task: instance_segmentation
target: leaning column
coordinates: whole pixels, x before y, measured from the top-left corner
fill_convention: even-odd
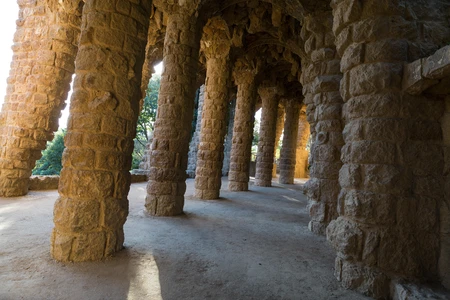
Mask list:
[[[7,92],[3,109],[0,115],[0,196],[8,197],[25,195],[28,191],[29,178],[37,160],[41,157],[41,152],[46,146],[46,142],[52,140],[53,134],[58,128],[58,121],[66,100],[75,66],[74,65],[80,31],[81,13],[78,5],[80,1],[62,2],[54,2],[50,8],[47,1],[19,1],[20,7],[20,15],[27,16],[17,21],[17,28],[14,38],[14,59],[11,66]],[[36,28],[37,23],[42,27]]]
[[[284,131],[281,151],[280,156],[280,172],[279,183],[286,184],[293,184],[294,182],[295,169],[296,159],[296,152],[298,129],[298,122],[299,118],[300,106],[299,100],[294,98],[295,99],[287,99],[285,102],[285,112],[286,117],[284,125]]]
[[[260,131],[256,164],[255,185],[260,186],[267,187],[271,186],[275,144],[278,104],[277,87],[273,87],[261,86],[258,91],[262,101],[262,109]]]
[[[197,198],[208,200],[219,198],[221,183],[222,171],[224,152],[224,140],[227,126],[228,108],[228,93],[230,76],[229,57],[229,53],[231,45],[230,36],[227,23],[222,19],[218,17],[209,20],[205,27],[201,44],[204,53],[206,57],[206,72],[205,97],[203,106],[200,142],[198,152],[195,182],[195,194]]]
[[[54,227],[51,240],[51,253],[53,258],[60,261],[85,261],[102,259],[122,249],[124,240],[123,226],[128,214],[128,203],[127,196],[130,184],[131,155],[139,110],[141,75],[141,69],[144,59],[150,5],[137,4],[131,0],[120,0],[110,2],[86,1],[83,12],[82,31],[80,44],[76,62],[76,75],[71,103],[68,130],[65,141],[66,148],[63,155],[63,166],[59,186],[60,196],[54,207]],[[99,22],[95,20],[101,14],[107,22]],[[122,10],[123,6],[130,9]]]
[[[235,114],[230,162],[230,168],[228,177],[229,183],[228,187],[230,191],[248,191],[249,171],[251,156],[251,148],[253,136],[254,120],[254,114],[256,98],[256,90],[255,81],[256,69],[246,61],[238,60],[235,64],[233,73],[234,81],[237,86],[237,94]]]
[[[200,41],[200,32],[197,25],[197,19],[194,13],[196,8],[190,8],[191,3],[185,3],[174,11],[169,12],[164,49],[164,71],[161,78],[161,84],[158,102],[157,116],[151,150],[149,183],[147,187],[146,208],[151,215],[162,216],[171,216],[183,213],[186,174],[188,155],[189,141],[191,132],[196,86],[196,79],[198,63],[198,56]],[[158,1],[162,5],[170,5],[163,1]]]

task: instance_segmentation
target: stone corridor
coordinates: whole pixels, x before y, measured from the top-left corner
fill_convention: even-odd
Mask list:
[[[377,299],[394,299],[400,282],[437,284],[450,288],[450,0],[82,0],[18,0],[19,12],[13,48],[14,53],[5,101],[0,112],[0,197],[24,197],[29,190],[31,172],[47,142],[52,139],[73,78],[73,87],[62,168],[53,214],[53,228],[49,234],[51,258],[61,262],[82,262],[103,260],[120,253],[128,236],[124,231],[130,218],[129,194],[133,143],[145,88],[156,64],[164,63],[153,135],[145,161],[148,183],[142,195],[148,222],[160,222],[153,217],[176,217],[187,211],[187,176],[195,177],[193,194],[207,207],[216,199],[249,190],[255,112],[262,108],[257,147],[254,186],[265,190],[274,200],[278,197],[276,184],[294,182],[294,177],[310,175],[303,188],[308,202],[302,206],[309,216],[301,229],[326,238],[334,253],[333,263],[320,256],[313,258],[316,264],[326,264],[343,287]],[[197,131],[191,138],[196,98],[201,94],[203,98],[196,125]],[[273,180],[277,166],[274,157],[283,132],[278,182]],[[293,260],[301,251],[301,247],[285,257]],[[299,232],[292,232],[287,240],[297,241]],[[222,173],[228,173],[228,182],[222,184]],[[303,197],[296,190],[292,198]],[[169,235],[162,230],[158,238]],[[299,224],[292,222],[292,231]],[[299,271],[296,276],[307,276]]]

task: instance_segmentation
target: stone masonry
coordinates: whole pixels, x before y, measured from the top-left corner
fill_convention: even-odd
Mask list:
[[[198,105],[197,114],[196,127],[192,138],[189,145],[188,161],[187,174],[188,178],[195,178],[195,172],[197,164],[197,160],[198,148],[200,142],[201,124],[203,107],[204,99],[205,86],[203,85],[199,88],[198,101]]]
[[[301,29],[305,40],[305,52],[309,55],[302,77],[308,120],[311,125],[311,133],[313,141],[311,148],[311,156],[310,179],[304,187],[309,200],[309,209],[311,218],[310,229],[313,233],[324,234],[328,223],[337,217],[337,202],[340,189],[338,179],[341,166],[340,155],[340,150],[343,145],[341,115],[342,100],[339,90],[342,76],[340,70],[340,60],[334,45],[334,37],[331,31],[332,23],[331,11],[305,17],[305,26]]]
[[[83,11],[80,45],[76,61],[76,74],[70,110],[71,115],[68,124],[68,130],[65,140],[66,148],[63,155],[63,169],[61,173],[59,188],[60,196],[55,204],[54,213],[54,227],[51,240],[51,256],[60,261],[85,261],[102,259],[121,249],[124,241],[123,227],[128,214],[128,202],[127,198],[130,182],[131,155],[139,110],[141,72],[138,66],[143,64],[148,24],[149,5],[141,6],[129,0],[86,2]],[[97,22],[93,16],[103,15],[103,22]],[[136,43],[123,43],[131,39]]]
[[[306,119],[306,107],[302,106],[300,113],[298,127],[297,145],[296,154],[295,174],[294,178],[306,178],[308,175],[307,171],[308,163],[308,152],[306,148],[310,134],[310,128],[309,124]]]
[[[276,131],[275,136],[274,151],[273,158],[274,156],[274,161],[272,173],[272,177],[275,178],[277,177],[277,169],[276,154],[278,146],[281,136],[283,132],[283,129],[285,125],[285,109],[283,104],[279,102],[277,113],[276,120]]]
[[[339,181],[342,188],[338,206],[339,218],[331,222],[327,230],[327,237],[337,252],[335,271],[337,277],[346,287],[358,290],[375,298],[389,298],[390,280],[399,274],[411,278],[438,278],[439,245],[438,202],[443,198],[442,181],[443,161],[439,120],[444,104],[433,96],[409,96],[402,91],[402,75],[405,61],[417,59],[418,52],[411,52],[423,43],[422,37],[407,34],[407,32],[418,32],[417,23],[409,18],[411,12],[422,13],[424,6],[406,1],[385,2],[373,1],[358,2],[349,7],[347,1],[333,1],[333,31],[336,37],[336,49],[342,58],[341,67],[343,78],[341,85],[341,94],[345,103],[343,110],[345,145],[342,149],[341,159],[344,164],[339,173]],[[385,24],[396,24],[392,28]]]
[[[29,179],[36,162],[41,156],[41,152],[46,146],[46,142],[53,140],[53,134],[58,128],[58,120],[65,103],[74,71],[74,63],[78,48],[81,18],[82,1],[68,1],[47,5],[45,0],[37,1],[19,1],[20,12],[13,45],[14,57],[11,67],[5,102],[0,117],[0,196],[7,197],[25,195],[28,190]]]
[[[274,150],[275,146],[278,105],[279,100],[277,95],[278,91],[277,87],[268,86],[263,86],[257,89],[262,101],[262,107],[260,131],[256,164],[255,185],[260,186],[269,187],[271,186],[272,174],[274,159]]]
[[[286,117],[284,124],[283,138],[281,151],[280,154],[280,172],[279,183],[286,184],[293,184],[294,182],[295,169],[296,159],[297,137],[298,133],[298,124],[300,109],[300,104],[298,100],[294,98],[295,99],[288,99],[284,101],[285,105]]]
[[[159,4],[169,15],[165,42],[164,71],[161,78],[161,84],[158,102],[157,119],[155,123],[154,137],[152,146],[150,175],[147,189],[146,206],[148,212],[153,215],[162,216],[171,216],[183,213],[186,174],[189,142],[191,130],[195,92],[195,84],[198,65],[198,55],[200,36],[196,18],[193,14],[197,8],[198,0],[181,6],[168,4],[164,2]]]
[[[233,73],[234,80],[237,86],[236,112],[235,113],[230,164],[230,169],[228,177],[229,183],[228,187],[230,191],[248,191],[249,174],[251,155],[251,149],[253,134],[256,94],[255,76],[257,71],[248,60],[237,60]]]
[[[31,172],[47,141],[52,139],[74,72],[75,77],[59,187],[60,196],[55,205],[50,251],[53,258],[63,262],[101,260],[122,249],[125,239],[123,228],[128,214],[131,156],[142,94],[155,63],[164,61],[153,140],[149,150],[149,178],[144,209],[151,216],[175,216],[183,213],[187,174],[196,173],[196,199],[217,199],[220,195],[221,177],[228,163],[224,159],[224,140],[227,124],[231,149],[228,175],[230,191],[248,191],[255,108],[263,106],[254,185],[270,188],[274,167],[274,151],[283,127],[284,113],[279,107],[284,105],[286,117],[280,163],[280,183],[293,183],[293,177],[311,176],[303,188],[309,200],[310,230],[316,234],[325,235],[336,254],[334,269],[336,278],[345,287],[377,299],[408,299],[415,283],[430,282],[450,287],[450,186],[449,181],[450,117],[450,0],[363,0],[237,0],[17,0],[20,9],[7,92],[0,116],[0,197],[20,196],[28,192]],[[198,161],[188,159],[195,91],[204,82],[204,104],[200,110],[197,134],[190,147]],[[227,110],[237,86],[234,125]],[[309,159],[306,147],[310,136],[311,140]]]
[[[228,176],[230,165],[232,142],[233,135],[234,121],[235,113],[236,99],[234,99],[230,102],[229,109],[227,131],[227,132],[224,145],[224,157],[222,171],[222,176]]]
[[[228,66],[229,58],[229,52],[231,47],[230,34],[228,30],[228,26],[224,20],[219,18],[213,18],[205,25],[201,45],[206,57],[207,72],[206,76],[204,104],[202,114],[202,121],[200,141],[197,160],[197,164],[195,182],[195,194],[197,198],[208,200],[219,198],[224,152],[224,140],[226,132],[228,112],[228,98],[229,82],[231,74]]]

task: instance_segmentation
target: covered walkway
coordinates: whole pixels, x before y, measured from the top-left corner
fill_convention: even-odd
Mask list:
[[[0,299],[224,299],[366,299],[363,295],[341,288],[333,274],[334,254],[324,237],[315,235],[307,229],[309,219],[306,207],[307,200],[302,193],[302,183],[297,181],[295,185],[281,185],[273,181],[273,188],[257,187],[251,183],[249,192],[228,192],[226,178],[223,178],[221,200],[201,201],[194,199],[194,180],[189,180],[186,194],[185,215],[177,217],[149,217],[144,214],[144,208],[146,183],[132,184],[129,196],[130,212],[125,227],[125,249],[106,261],[71,264],[62,264],[51,259],[49,249],[49,238],[53,224],[52,213],[54,203],[58,196],[57,191],[43,192],[31,192],[26,196],[18,198],[0,198]]]

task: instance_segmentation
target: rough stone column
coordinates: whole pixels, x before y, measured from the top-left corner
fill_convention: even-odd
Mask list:
[[[222,176],[228,176],[230,166],[230,162],[232,145],[234,122],[235,113],[236,99],[233,99],[230,103],[229,109],[227,130],[227,134],[225,139],[224,150],[224,157],[222,171]]]
[[[190,178],[195,178],[195,174],[197,163],[198,145],[199,147],[200,140],[201,124],[203,107],[205,87],[205,85],[202,85],[199,90],[198,99],[197,118],[196,123],[196,127],[192,138],[189,145],[188,161],[187,176]]]
[[[331,220],[337,218],[337,205],[340,186],[338,181],[339,171],[342,165],[340,158],[340,150],[343,145],[341,111],[343,102],[339,90],[342,75],[340,71],[340,60],[334,44],[334,36],[332,32],[332,17],[331,12],[324,12],[305,17],[305,24],[302,29],[302,36],[305,40],[305,51],[308,55],[310,60],[305,62],[301,80],[303,85],[308,122],[310,122],[313,141],[311,148],[310,180],[305,184],[305,191],[309,201],[308,206],[311,219],[308,229],[317,234],[324,234],[327,226]]]
[[[150,163],[151,165],[149,181],[147,188],[146,207],[150,214],[160,216],[171,216],[183,213],[186,174],[189,142],[191,132],[196,84],[196,79],[198,64],[198,54],[200,42],[200,33],[197,23],[197,19],[193,13],[197,9],[189,6],[195,2],[185,2],[179,9],[169,15],[164,48],[164,70],[161,80],[157,117],[155,124],[154,136]]]
[[[195,193],[196,197],[206,200],[217,199],[220,193],[222,171],[224,152],[224,140],[227,126],[228,94],[230,76],[229,57],[229,52],[231,47],[230,34],[228,31],[228,26],[224,20],[220,18],[214,18],[209,20],[208,24],[204,27],[204,31],[202,41],[202,49],[206,57],[206,70],[205,96],[202,117],[202,124],[199,149],[198,152],[195,182]]]
[[[428,101],[422,96],[410,96],[402,92],[402,78],[404,65],[409,59],[411,47],[408,40],[411,32],[417,32],[417,21],[410,19],[411,7],[406,7],[417,3],[406,1],[355,1],[352,6],[346,1],[332,1],[334,19],[333,30],[336,36],[336,47],[342,57],[341,68],[344,75],[341,85],[341,93],[345,102],[343,109],[345,145],[342,149],[341,158],[344,164],[340,170],[339,179],[342,188],[339,198],[339,218],[331,222],[327,229],[327,237],[337,252],[335,274],[345,287],[357,290],[377,299],[388,299],[391,278],[403,278],[423,280],[438,278],[437,264],[439,255],[438,201],[442,198],[442,139],[438,119],[443,109],[442,104],[435,99]]]
[[[295,99],[289,99],[285,101],[285,112],[286,118],[284,124],[284,131],[281,151],[280,156],[280,172],[279,183],[284,184],[293,184],[294,182],[295,169],[296,159],[296,149],[297,145],[298,125],[299,121],[300,105],[299,100],[294,98]]]
[[[245,62],[238,60],[234,67],[233,75],[237,90],[236,108],[234,122],[232,144],[230,163],[230,169],[228,177],[229,183],[228,187],[230,191],[248,191],[249,173],[251,154],[251,148],[253,135],[256,94],[256,89],[255,80],[256,70],[250,66]]]
[[[255,185],[266,187],[271,187],[272,174],[274,159],[274,153],[276,132],[278,105],[277,87],[270,87],[262,86],[257,89],[262,101],[262,109],[260,131],[260,136],[257,155],[256,166]]]
[[[60,179],[59,188],[60,196],[54,207],[54,227],[51,240],[51,253],[53,258],[60,261],[85,261],[102,259],[122,249],[124,240],[123,226],[128,215],[128,202],[127,197],[130,181],[131,156],[139,109],[141,74],[147,35],[150,5],[146,0],[137,5],[135,0],[118,0],[116,1],[86,1],[83,11],[82,29],[79,50],[76,60],[76,75],[71,103],[67,134],[65,140],[66,148],[63,155],[63,168]],[[97,22],[101,14],[103,22]]]
[[[309,154],[306,148],[310,134],[310,126],[306,118],[306,108],[303,104],[301,111],[300,109],[300,114],[298,126],[297,146],[296,153],[295,178],[305,178],[308,176],[307,174],[308,158]]]
[[[276,154],[280,138],[283,132],[283,129],[285,125],[285,110],[284,106],[280,103],[279,103],[277,112],[276,131],[274,147],[274,152],[273,154],[274,160],[272,172],[272,177],[275,178],[277,177],[277,171]]]
[[[7,197],[25,195],[28,191],[29,178],[37,160],[41,157],[41,152],[46,146],[46,142],[52,140],[53,134],[58,128],[58,120],[65,103],[74,71],[74,64],[80,32],[81,14],[81,6],[80,1],[66,1],[62,4],[55,2],[49,7],[46,1],[19,1],[20,8],[13,48],[14,55],[8,80],[8,87],[0,118],[0,196]]]

